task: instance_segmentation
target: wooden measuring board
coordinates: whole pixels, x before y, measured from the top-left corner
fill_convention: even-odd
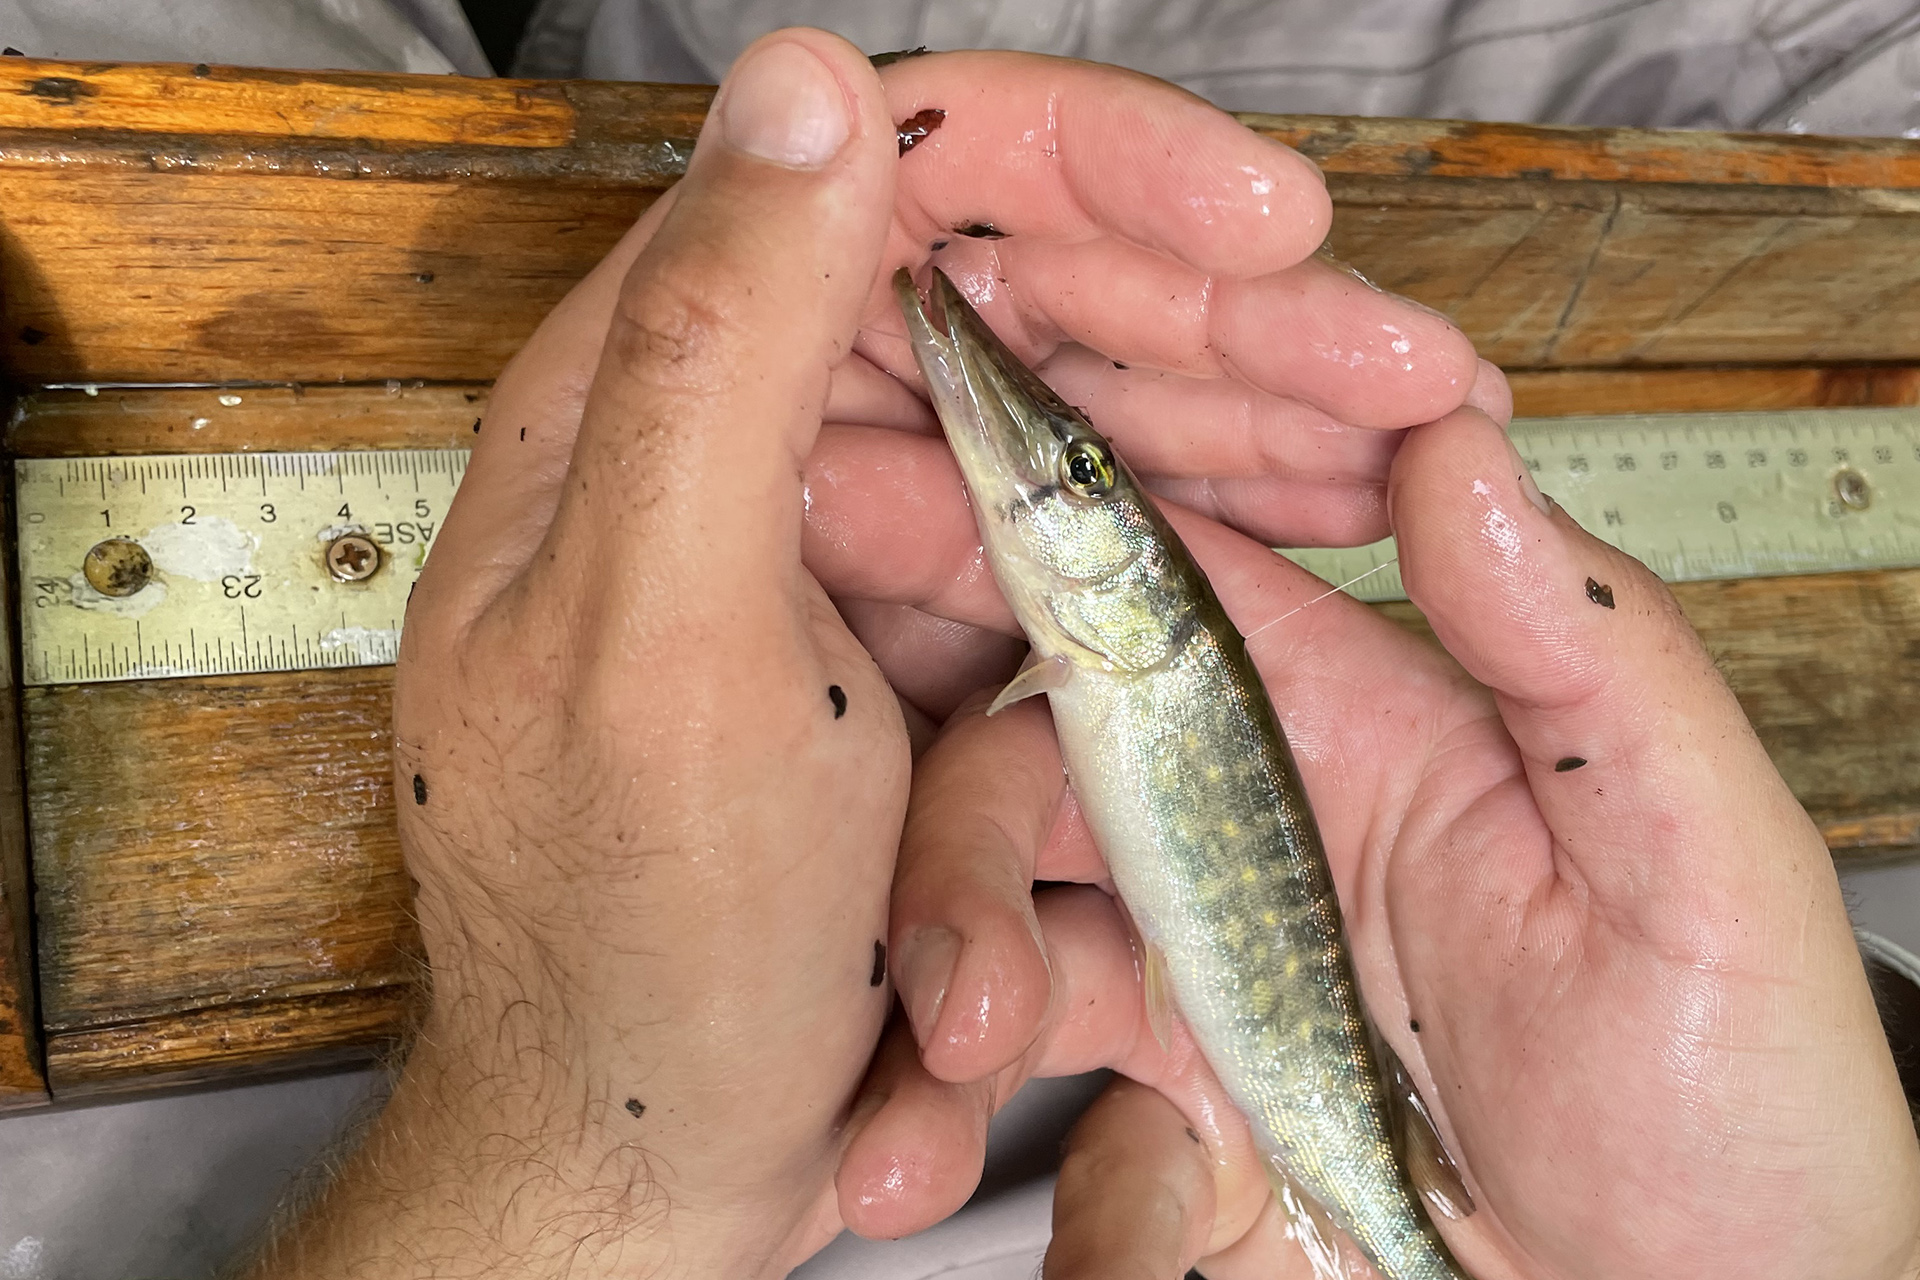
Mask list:
[[[461,447],[486,409],[486,385],[545,313],[679,173],[712,91],[682,87],[71,64],[0,58],[0,359],[20,399],[6,432],[13,460]],[[66,1096],[295,1066],[375,1051],[401,1028],[419,971],[388,775],[388,668],[356,667],[31,686],[3,681],[26,754],[24,803],[12,805],[0,779],[0,1101]],[[1297,117],[1247,117],[1322,166],[1336,207],[1330,249],[1380,284],[1446,312],[1513,378],[1522,414],[1544,416],[1914,404],[1920,383],[1920,143]],[[1720,662],[1775,760],[1841,856],[1885,856],[1920,846],[1920,688],[1909,653],[1920,638],[1920,570],[1882,570],[1677,584],[1676,594]],[[23,823],[31,822],[37,976],[28,969]],[[120,390],[112,383],[231,385]],[[1408,604],[1378,606],[1417,627]]]

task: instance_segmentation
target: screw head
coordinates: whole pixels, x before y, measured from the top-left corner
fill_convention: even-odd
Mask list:
[[[1862,474],[1851,468],[1844,468],[1835,475],[1833,483],[1835,495],[1844,506],[1853,510],[1863,510],[1869,507],[1871,500],[1871,490],[1868,482]]]
[[[144,588],[152,579],[153,565],[148,553],[132,539],[115,538],[96,543],[86,554],[83,561],[83,574],[89,584],[102,595],[119,598],[132,596]]]
[[[329,544],[325,554],[325,561],[330,574],[338,581],[363,581],[374,575],[381,565],[381,554],[377,545],[366,537],[356,534],[347,534],[336,538]]]

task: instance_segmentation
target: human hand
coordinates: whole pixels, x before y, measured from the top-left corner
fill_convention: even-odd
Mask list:
[[[1285,725],[1324,834],[1368,1008],[1421,1087],[1479,1203],[1479,1213],[1441,1228],[1477,1279],[1675,1276],[1888,1278],[1913,1274],[1920,1223],[1920,1152],[1866,986],[1829,857],[1663,585],[1642,567],[1541,505],[1495,422],[1469,409],[1411,431],[1393,466],[1390,505],[1406,582],[1452,659],[1344,596],[1296,612],[1324,584],[1209,519],[1169,512],[1244,634]],[[1246,1130],[1184,1032],[1164,1050],[1147,1030],[1128,930],[1098,887],[1030,890],[1034,879],[1102,885],[1105,874],[1066,790],[1048,716],[1032,702],[985,720],[976,700],[920,760],[897,877],[892,934],[896,971],[918,1044],[894,1049],[869,1087],[883,1102],[849,1149],[840,1179],[851,1222],[873,1234],[896,1235],[948,1210],[977,1174],[985,1117],[1027,1077],[1112,1066],[1127,1074],[1077,1130],[1059,1180],[1048,1276],[1175,1275],[1194,1263],[1215,1280],[1311,1274],[1274,1203]],[[968,623],[1008,626],[1003,604],[986,588],[952,607]]]
[[[1060,370],[1077,361],[1088,394],[1195,407],[1189,425],[1239,424],[1201,456],[1139,416],[1136,450],[1166,485],[1216,482],[1224,514],[1270,483],[1315,507],[1290,525],[1303,538],[1371,536],[1395,428],[1460,402],[1475,366],[1451,326],[1306,258],[1326,229],[1327,199],[1309,165],[1175,90],[1121,72],[1035,59],[983,56],[916,59],[880,81],[851,48],[819,33],[785,33],[757,46],[742,65],[788,81],[736,77],[721,94],[688,176],[551,316],[498,383],[467,476],[410,611],[396,695],[396,782],[435,996],[391,1106],[325,1207],[289,1240],[280,1274],[543,1267],[781,1274],[840,1227],[832,1176],[889,998],[876,950],[906,796],[907,744],[893,694],[829,602],[881,630],[888,672],[932,702],[1015,650],[1007,638],[928,625],[945,585],[835,553],[845,542],[903,530],[958,490],[924,494],[906,472],[878,496],[837,484],[838,468],[867,474],[932,418],[886,371],[906,356],[885,275],[931,255],[1016,283],[994,303],[1031,356],[1052,345]],[[892,125],[939,99],[950,123],[900,164]],[[1059,342],[1074,335],[1196,374],[1129,373]],[[1186,290],[1185,325],[1162,333],[1121,300]],[[797,128],[797,103],[846,107],[847,120]],[[1012,240],[978,242],[948,229],[977,219],[1011,231]]]

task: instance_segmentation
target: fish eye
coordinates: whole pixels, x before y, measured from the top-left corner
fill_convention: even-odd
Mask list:
[[[1075,492],[1087,498],[1103,498],[1112,492],[1115,481],[1113,461],[1104,448],[1090,441],[1076,441],[1068,446],[1062,457],[1061,471],[1064,484]]]

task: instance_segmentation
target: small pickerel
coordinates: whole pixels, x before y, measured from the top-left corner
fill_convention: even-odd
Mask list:
[[[1183,544],[1106,441],[998,340],[946,277],[936,270],[927,312],[905,271],[894,282],[917,359],[971,497],[990,566],[1032,645],[1032,657],[994,706],[1046,692],[1073,788],[1143,945],[1150,1018],[1173,1006],[1251,1126],[1296,1234],[1323,1275],[1347,1275],[1327,1222],[1344,1230],[1386,1280],[1459,1280],[1463,1276],[1421,1207],[1421,1194],[1449,1217],[1471,1212],[1471,1202],[1403,1068],[1373,1032],[1362,1008],[1330,869],[1290,750],[1243,642]]]

